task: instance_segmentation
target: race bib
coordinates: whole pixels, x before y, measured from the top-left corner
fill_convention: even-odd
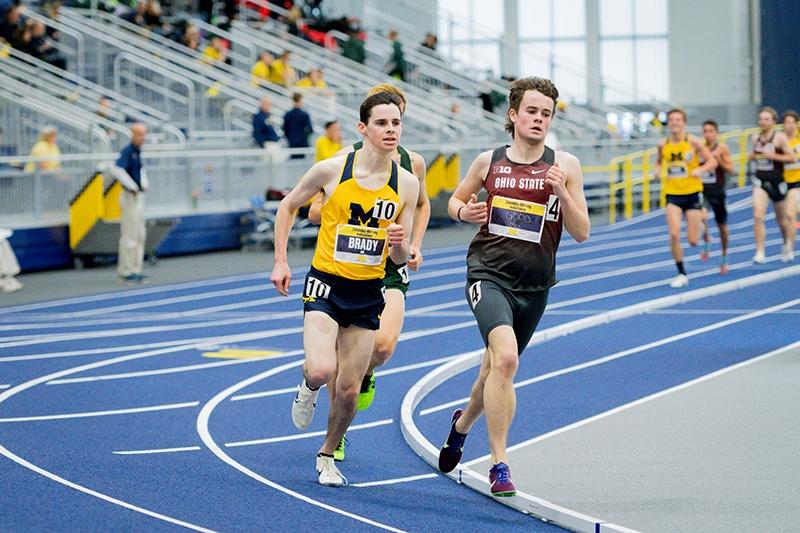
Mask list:
[[[536,243],[540,243],[546,212],[546,206],[542,204],[499,196],[493,198],[488,227],[489,233]]]
[[[303,296],[304,301],[313,301],[316,299],[327,299],[330,293],[331,286],[312,276],[308,276],[307,278]]]
[[[382,264],[384,251],[386,245],[387,235],[386,229],[374,228],[370,227],[345,224],[338,224],[337,229],[334,254],[334,260],[342,262],[373,266]]]
[[[688,177],[688,170],[686,165],[670,165],[667,169],[667,177],[670,179],[684,178]]]
[[[716,177],[716,172],[714,171],[709,171],[702,173],[701,176],[702,183],[707,184],[715,184],[717,180]]]
[[[774,170],[774,161],[762,156],[758,156],[755,161],[756,161],[756,171],[770,171]]]

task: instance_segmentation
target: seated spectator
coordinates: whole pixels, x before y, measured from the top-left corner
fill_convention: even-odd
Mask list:
[[[442,60],[437,51],[438,43],[438,39],[436,35],[431,32],[427,32],[424,41],[420,44],[419,51],[424,53],[427,56],[437,60]]]
[[[301,36],[300,25],[302,22],[302,12],[298,6],[294,5],[289,9],[285,20],[287,27],[287,31],[292,35],[300,37]]]
[[[200,31],[196,26],[189,24],[186,27],[180,40],[181,44],[192,50],[201,53],[201,45],[202,39]]]
[[[327,84],[323,78],[323,71],[319,68],[314,68],[309,71],[308,74],[297,82],[296,86],[302,88],[308,88],[323,89],[327,88]]]
[[[271,81],[272,66],[274,59],[272,55],[267,51],[262,51],[260,58],[253,66],[251,69],[251,85],[258,86],[260,82],[267,82]]]
[[[49,159],[37,162],[29,162],[25,167],[25,172],[33,172],[37,170],[44,172],[53,172],[61,169],[60,160],[60,150],[56,142],[57,130],[54,126],[49,125],[41,128],[39,139],[32,148],[30,154],[31,157],[49,157]]]
[[[19,32],[22,27],[22,23],[20,9],[20,0],[13,0],[10,4],[5,5],[4,10],[0,7],[0,39],[11,45],[16,47],[15,41],[18,39]]]
[[[342,143],[341,127],[338,121],[330,121],[325,124],[325,131],[323,135],[318,138],[315,144],[316,153],[315,156],[315,161],[320,161],[332,157],[342,149]]]
[[[276,84],[286,87],[290,87],[295,84],[297,77],[296,72],[291,63],[291,52],[286,50],[282,53],[281,57],[273,61],[271,73],[271,81]]]
[[[47,28],[44,23],[37,21],[33,21],[28,39],[26,50],[29,54],[50,64],[65,71],[67,67],[66,57],[61,52],[51,45],[47,37]]]
[[[144,28],[146,24],[146,19],[147,5],[145,0],[138,0],[134,8],[121,15],[120,18],[130,23]]]
[[[203,60],[210,64],[229,63],[227,43],[224,39],[217,37],[212,38],[210,43],[203,51]]]
[[[44,4],[44,11],[46,16],[54,21],[58,22],[60,18],[60,10],[62,6],[61,0],[52,0]],[[56,41],[60,40],[60,33],[55,28],[48,26],[47,29],[47,36]]]
[[[364,65],[366,58],[366,53],[364,41],[361,36],[361,32],[357,30],[348,31],[348,39],[342,45],[342,55],[347,58]]]
[[[23,288],[23,284],[18,281],[15,276],[20,273],[20,267],[12,247],[8,241],[8,239],[13,233],[12,229],[0,228],[0,291],[7,293],[18,291]]]
[[[266,148],[268,143],[277,143],[280,139],[275,129],[270,120],[271,100],[268,96],[263,96],[259,111],[253,115],[252,121],[253,129],[253,139],[257,147]]]

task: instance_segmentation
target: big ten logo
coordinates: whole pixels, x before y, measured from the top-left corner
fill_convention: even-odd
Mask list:
[[[493,173],[498,174],[511,174],[512,170],[512,167],[510,166],[495,165],[493,168]]]

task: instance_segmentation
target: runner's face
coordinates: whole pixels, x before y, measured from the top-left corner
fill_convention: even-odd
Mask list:
[[[402,132],[402,122],[399,107],[393,104],[380,104],[372,108],[368,124],[359,123],[359,129],[365,139],[376,147],[387,151],[391,151],[395,149],[399,143]]]
[[[795,118],[791,116],[784,117],[783,123],[784,131],[790,139],[797,135],[797,122]]]
[[[774,125],[775,121],[771,113],[765,111],[758,114],[758,124],[762,131],[762,132],[766,132],[770,130]]]
[[[705,140],[708,145],[712,145],[716,142],[717,138],[717,131],[711,124],[707,124],[703,126],[703,135]]]
[[[509,117],[515,128],[515,137],[519,137],[525,140],[534,142],[543,141],[550,128],[553,115],[554,102],[553,99],[537,91],[531,90],[527,90],[524,94],[519,106],[519,110],[509,109]]]
[[[682,114],[677,112],[672,112],[668,117],[668,127],[671,134],[682,134],[685,129],[685,121]]]

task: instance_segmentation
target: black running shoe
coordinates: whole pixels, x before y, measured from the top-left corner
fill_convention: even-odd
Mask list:
[[[458,409],[452,414],[450,431],[446,441],[440,450],[438,462],[439,471],[446,473],[451,472],[458,464],[462,456],[464,444],[467,435],[457,432],[455,428],[456,421],[461,417],[463,410]]]

